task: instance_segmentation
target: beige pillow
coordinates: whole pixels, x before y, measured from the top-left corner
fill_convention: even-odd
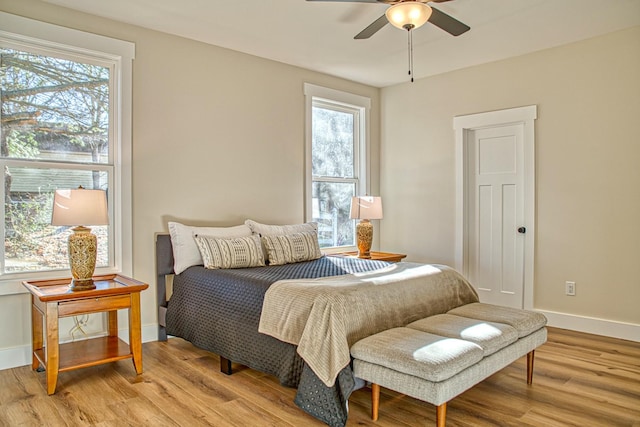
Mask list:
[[[214,269],[242,268],[264,266],[265,264],[260,241],[260,238],[256,235],[226,239],[221,239],[210,236],[195,235],[195,240],[201,253],[205,268]]]
[[[203,227],[189,226],[176,222],[168,222],[168,227],[172,244],[174,260],[174,270],[175,274],[179,274],[188,268],[195,265],[203,265],[203,259],[194,238],[195,234],[212,236],[219,238],[227,238],[249,236],[252,234],[252,230],[246,225],[241,225],[229,227]]]
[[[307,231],[305,232],[288,234],[284,235],[269,235],[262,237],[262,241],[267,250],[270,265],[280,265],[312,260],[320,258],[322,254],[319,247],[317,232],[311,232]]]

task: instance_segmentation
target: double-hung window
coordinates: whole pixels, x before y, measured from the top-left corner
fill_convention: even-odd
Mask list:
[[[3,204],[0,214],[0,227],[5,243],[0,249],[0,278],[7,279],[61,274],[54,271],[68,269],[67,244],[70,228],[50,226],[53,195],[56,189],[73,188],[101,189],[107,191],[110,225],[90,227],[98,238],[97,272],[130,270],[130,231],[131,227],[130,186],[130,121],[132,44],[1,13],[0,17],[6,26],[0,33],[0,87],[2,95],[0,103],[0,169],[3,184],[0,188]]]
[[[322,248],[355,246],[355,223],[350,217],[351,197],[367,193],[368,160],[367,135],[370,100],[364,97],[317,86],[305,84],[307,125],[306,210],[308,220],[318,222],[319,243]]]

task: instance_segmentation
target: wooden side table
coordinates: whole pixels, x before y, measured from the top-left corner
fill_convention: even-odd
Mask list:
[[[401,254],[384,252],[370,251],[371,258],[369,259],[375,260],[379,260],[391,262],[399,262],[407,256],[406,254]],[[348,252],[343,252],[328,254],[331,256],[342,256],[353,257],[358,258],[358,251],[346,251]]]
[[[149,285],[121,275],[94,276],[95,289],[83,291],[70,291],[69,286],[71,279],[65,279],[34,281],[24,281],[23,285],[31,292],[32,332],[32,370],[41,366],[47,371],[47,392],[50,396],[55,393],[58,373],[129,358],[133,359],[134,368],[137,374],[142,374],[142,350],[140,304],[140,292],[148,288]],[[59,344],[59,318],[99,312],[108,312],[108,336],[95,338]],[[118,338],[118,326],[117,313],[119,309],[129,309],[129,345]]]

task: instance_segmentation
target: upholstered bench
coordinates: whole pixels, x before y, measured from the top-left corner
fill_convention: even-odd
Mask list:
[[[428,317],[398,328],[386,330],[358,341],[351,348],[355,376],[371,383],[372,393],[372,418],[377,421],[378,415],[380,386],[388,388],[436,405],[436,423],[438,427],[444,427],[446,422],[446,406],[448,401],[527,354],[527,383],[532,384],[534,350],[546,341],[546,318],[540,313],[479,303],[473,303],[458,307],[446,313]]]

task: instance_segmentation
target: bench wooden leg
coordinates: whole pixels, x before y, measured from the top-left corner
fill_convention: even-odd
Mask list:
[[[533,375],[534,359],[534,350],[530,351],[532,352],[527,353],[527,384],[530,385],[532,384]]]
[[[446,416],[447,404],[446,402],[436,407],[436,423],[437,427],[445,427],[446,423]]]
[[[372,420],[377,422],[378,418],[379,405],[380,393],[380,385],[372,383],[371,385],[372,395]]]

